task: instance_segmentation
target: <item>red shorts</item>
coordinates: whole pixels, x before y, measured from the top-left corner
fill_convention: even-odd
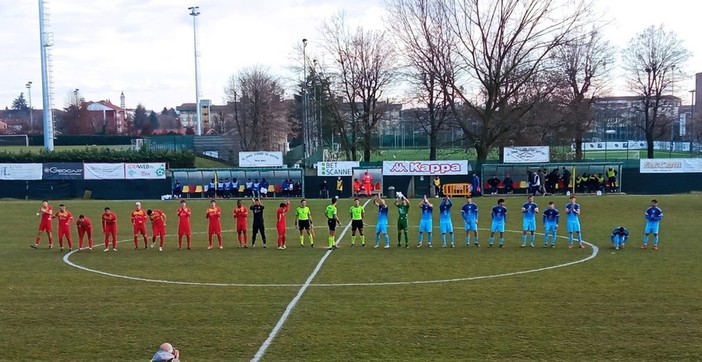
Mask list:
[[[192,234],[190,225],[179,225],[178,231],[178,235],[190,235]]]
[[[217,224],[209,224],[208,230],[208,234],[210,235],[217,234],[217,235],[221,234],[221,226],[218,222]]]
[[[135,235],[138,234],[146,235],[147,233],[145,224],[134,224],[133,227],[133,232]]]
[[[92,237],[92,227],[88,228],[79,228],[78,231],[79,238],[83,238],[87,233],[87,236],[90,240]]]
[[[236,227],[237,232],[246,231],[247,229],[247,223],[245,222],[237,222]]]
[[[284,224],[277,224],[276,226],[278,234],[285,234],[286,230],[286,225]]]
[[[42,220],[40,223],[38,231],[41,232],[47,231],[45,232],[51,232],[52,230],[52,222],[49,220]]]
[[[71,237],[71,233],[69,228],[65,228],[59,227],[58,234],[59,238],[65,237],[69,238]]]
[[[152,229],[152,236],[165,236],[166,234],[166,230],[164,225],[160,225],[156,226],[153,226]]]
[[[104,234],[109,235],[111,235],[116,236],[117,232],[117,228],[114,226],[109,226],[105,228],[104,229]]]

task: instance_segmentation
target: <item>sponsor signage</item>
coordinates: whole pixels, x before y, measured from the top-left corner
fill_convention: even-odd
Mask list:
[[[353,176],[353,168],[360,166],[360,162],[356,161],[339,161],[337,162],[317,162],[317,176]]]
[[[455,160],[451,161],[383,161],[383,175],[392,176],[407,176],[436,175],[467,175],[471,169],[467,160]]]
[[[546,163],[550,162],[550,151],[549,146],[517,146],[515,147],[504,147],[504,163]]]
[[[4,163],[0,165],[0,180],[42,180],[42,163]]]
[[[124,166],[126,179],[166,179],[166,163],[125,163]]]
[[[282,152],[275,152],[262,151],[258,152],[239,152],[239,167],[281,167],[283,164],[283,157]]]
[[[84,168],[83,163],[43,163],[43,172],[42,179],[47,180],[82,180],[84,177]]]
[[[677,158],[675,159],[640,159],[640,173],[698,173],[702,172],[702,159],[689,159]]]
[[[104,180],[125,179],[125,174],[124,163],[84,163],[84,178],[87,180]]]

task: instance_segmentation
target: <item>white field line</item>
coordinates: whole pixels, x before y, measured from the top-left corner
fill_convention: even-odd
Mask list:
[[[320,260],[314,269],[296,295],[287,306],[284,312],[272,330],[267,338],[262,344],[254,356],[251,360],[253,362],[258,362],[262,358],[282,327],[289,317],[290,314],[304,293],[310,285],[322,266],[333,250],[328,250]],[[351,226],[351,221],[350,221],[338,237],[340,241]],[[363,205],[364,207],[370,202],[370,198]]]

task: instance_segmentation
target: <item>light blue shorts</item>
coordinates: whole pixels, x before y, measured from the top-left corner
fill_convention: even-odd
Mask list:
[[[453,225],[451,221],[447,221],[449,222],[440,222],[440,232],[443,233],[453,233]]]
[[[388,232],[388,224],[386,223],[380,223],[376,225],[376,233],[383,233],[387,234]]]
[[[419,232],[428,232],[426,233],[432,232],[433,225],[431,220],[420,220],[419,227]]]
[[[491,227],[491,232],[504,232],[505,230],[505,224],[502,220],[502,222],[494,222],[493,220]]]
[[[549,232],[553,232],[557,231],[557,224],[555,223],[545,223],[544,226],[544,232],[548,233]]]
[[[581,230],[579,220],[568,220],[567,223],[567,228],[568,232],[580,232]]]
[[[652,234],[658,234],[659,230],[659,226],[660,222],[656,221],[647,221],[644,232],[646,234],[654,233]]]
[[[529,231],[535,231],[536,229],[536,220],[534,219],[523,219],[523,226],[522,230]]]
[[[465,231],[476,231],[478,230],[477,223],[473,220],[469,221],[465,221],[464,219],[464,227]]]

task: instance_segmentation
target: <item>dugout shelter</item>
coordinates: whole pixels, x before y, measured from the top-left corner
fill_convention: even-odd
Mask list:
[[[244,190],[245,183],[248,179],[262,181],[264,178],[269,184],[267,197],[304,197],[304,183],[303,170],[299,168],[225,168],[223,169],[171,169],[171,189],[178,180],[182,186],[182,193],[183,197],[195,198],[203,198],[208,196],[208,190],[210,182],[214,179],[216,183],[223,182],[227,179],[231,180],[237,179],[239,186],[235,193],[236,197],[242,194]],[[291,193],[283,189],[283,180],[291,180],[300,186]]]

